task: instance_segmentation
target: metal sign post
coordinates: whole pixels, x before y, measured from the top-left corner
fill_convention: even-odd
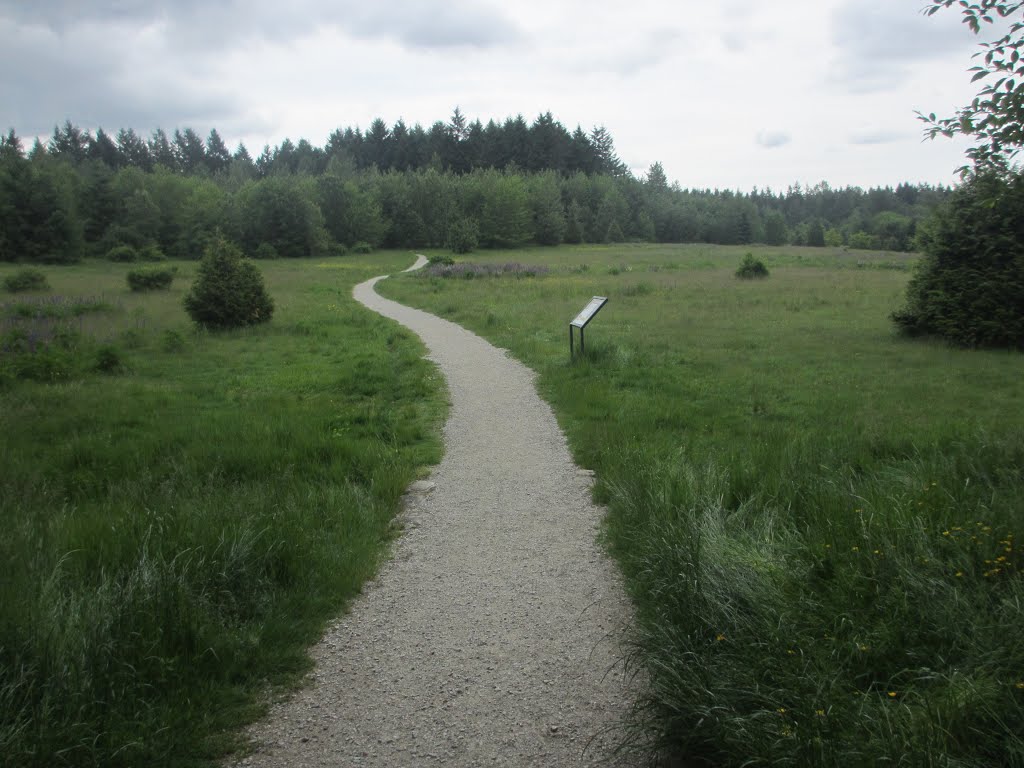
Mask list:
[[[580,336],[580,345],[581,355],[585,353],[585,341],[584,330],[586,326],[603,307],[608,301],[607,297],[595,296],[581,312],[570,322],[569,327],[570,357],[574,357],[574,328],[579,328]]]

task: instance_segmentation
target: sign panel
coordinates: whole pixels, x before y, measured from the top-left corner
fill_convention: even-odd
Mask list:
[[[582,329],[588,324],[604,305],[609,300],[605,297],[595,296],[583,310],[571,321],[570,325]]]

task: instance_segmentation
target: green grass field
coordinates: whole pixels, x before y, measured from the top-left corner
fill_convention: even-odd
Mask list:
[[[416,338],[355,304],[349,296],[354,282],[409,265],[411,254],[391,253],[319,261],[259,262],[277,309],[271,324],[213,335],[194,331],[181,305],[197,264],[183,261],[171,291],[139,294],[126,290],[127,265],[96,263],[44,270],[53,289],[46,295],[0,293],[0,622],[0,766],[206,765],[234,744],[234,728],[258,715],[268,684],[288,684],[307,666],[305,650],[373,572],[394,531],[393,516],[406,484],[441,455],[440,427],[446,408],[443,385]],[[11,346],[17,333],[52,340],[33,349]],[[0,278],[16,270],[4,265]]]
[[[635,714],[635,746],[661,755],[663,765],[876,765],[980,766],[1024,764],[1024,410],[1024,356],[1011,353],[963,350],[897,337],[887,316],[900,305],[913,260],[904,255],[834,250],[625,245],[472,254],[464,262],[545,264],[551,271],[535,277],[448,278],[408,275],[383,283],[381,293],[447,317],[485,336],[539,372],[539,387],[554,407],[579,463],[598,472],[597,497],[609,507],[607,542],[622,566],[639,614],[631,659],[651,683]],[[611,301],[587,330],[587,356],[569,361],[567,323],[593,294]],[[772,270],[767,280],[739,281],[732,274],[749,249]]]

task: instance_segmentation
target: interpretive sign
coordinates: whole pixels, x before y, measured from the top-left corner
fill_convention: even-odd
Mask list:
[[[576,317],[569,325],[583,329],[600,310],[608,300],[606,297],[595,296],[589,303]]]
[[[569,324],[570,356],[572,357],[574,353],[574,328],[579,328],[580,334],[580,345],[581,353],[585,352],[585,341],[584,330],[587,325],[608,301],[607,297],[595,296],[588,304]]]

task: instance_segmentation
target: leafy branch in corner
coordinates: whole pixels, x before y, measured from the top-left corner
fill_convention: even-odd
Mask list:
[[[981,48],[973,57],[980,62],[968,70],[973,72],[972,82],[992,78],[969,105],[959,110],[953,117],[939,119],[934,112],[928,115],[918,112],[919,119],[926,123],[925,136],[932,139],[940,135],[951,137],[958,134],[973,137],[979,144],[966,152],[976,168],[1007,169],[1024,144],[1024,61],[1020,52],[1024,45],[1024,20],[1019,19],[1011,24],[1006,34],[996,40],[979,44]],[[1024,2],[1003,2],[999,0],[983,0],[971,3],[964,0],[931,0],[922,12],[930,17],[941,9],[959,5],[964,22],[974,34],[980,34],[983,24],[994,24],[997,18],[1009,20],[1024,9]],[[972,168],[966,165],[957,170],[965,177]]]

